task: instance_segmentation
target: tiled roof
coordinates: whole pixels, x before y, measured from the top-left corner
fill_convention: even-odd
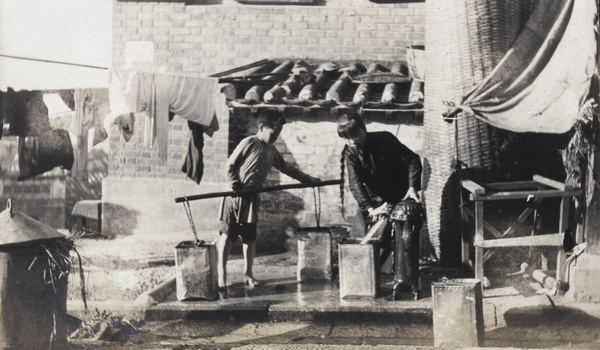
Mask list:
[[[326,62],[310,62],[306,60],[280,59],[282,60],[264,60],[219,74],[212,75],[219,78],[220,82],[230,84],[230,106],[239,107],[302,108],[355,109],[359,111],[422,112],[423,104],[423,82],[410,76],[407,66],[401,62],[393,63],[372,62],[368,63],[358,62],[339,63],[330,61]]]

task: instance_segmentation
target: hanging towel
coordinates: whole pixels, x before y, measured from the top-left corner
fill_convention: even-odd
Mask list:
[[[66,169],[71,169],[74,161],[73,150],[68,130],[54,129],[36,136],[19,136],[18,141],[19,167],[19,172],[18,181],[22,181],[44,173],[58,166],[60,166]]]
[[[128,113],[134,113],[145,111],[147,117],[144,123],[144,145],[153,146],[155,139],[158,146],[159,157],[163,160],[167,159],[168,144],[169,112],[201,125],[214,127],[213,119],[215,111],[215,97],[218,85],[218,78],[192,77],[168,74],[160,74],[114,69],[111,72],[109,97],[112,114],[118,116]]]
[[[109,95],[110,107],[112,114],[116,117],[120,115],[134,112],[138,112],[138,108],[140,97],[140,73],[136,71],[115,69],[112,69],[109,78]]]
[[[191,133],[188,146],[188,151],[181,170],[188,175],[186,176],[199,184],[202,178],[204,165],[203,160],[204,133],[206,127],[200,124],[189,121],[187,123]]]
[[[163,160],[167,160],[168,138],[168,114],[171,112],[187,120],[207,127],[211,125],[215,112],[215,97],[217,93],[218,79],[214,78],[179,76],[181,75],[155,74],[156,92],[155,113],[149,114],[149,118],[154,121],[156,138],[158,145],[158,149],[159,155]]]
[[[224,93],[220,93],[215,96],[215,112],[208,127],[188,120],[188,126],[192,132],[191,133],[186,158],[182,167],[182,172],[186,173],[188,178],[192,179],[198,184],[200,184],[203,174],[203,167],[204,169],[203,159],[204,133],[211,137],[219,128],[218,117],[223,118],[229,118],[229,109],[226,103],[226,97]],[[171,111],[169,115],[171,121],[171,115],[174,115]]]
[[[452,116],[461,110],[494,126],[516,132],[564,133],[570,130],[579,116],[579,112],[587,101],[593,75],[597,73],[596,56],[597,46],[595,29],[595,18],[598,10],[594,0],[557,0],[539,2],[527,24],[511,48],[486,79],[472,89],[446,116]]]
[[[130,128],[122,131],[127,142],[130,138],[133,131],[133,126],[122,120],[116,120],[121,116],[125,115],[124,119],[134,118],[130,114],[146,111],[147,115],[153,113],[154,93],[154,74],[129,70],[111,69],[108,95],[110,103],[110,109],[111,113],[114,117],[114,123],[118,125],[123,125],[130,126]]]

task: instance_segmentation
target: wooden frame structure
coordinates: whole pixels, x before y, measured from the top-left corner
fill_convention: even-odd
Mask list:
[[[505,182],[478,184],[470,180],[461,180],[462,193],[468,193],[468,198],[461,197],[461,206],[462,218],[465,223],[474,218],[475,224],[475,231],[472,243],[474,247],[475,278],[483,281],[484,275],[484,263],[494,254],[489,248],[524,246],[551,246],[562,247],[564,233],[568,226],[570,203],[571,198],[582,195],[582,190],[557,181],[549,179],[539,175],[534,175],[532,181]],[[533,234],[529,236],[517,237],[511,237],[518,225],[522,224],[533,212],[534,216],[534,224],[538,219],[535,207],[546,198],[561,198],[558,232],[546,234]],[[502,232],[495,228],[484,219],[484,202],[488,201],[511,200],[520,200],[526,200],[529,204],[510,227]],[[471,237],[466,237],[468,230],[463,230],[462,259],[465,264],[470,264],[470,256],[469,252]],[[558,280],[564,276],[565,251],[561,248],[558,253],[556,272]],[[495,239],[484,239],[484,230],[492,234]],[[474,211],[467,206],[467,202],[474,202]],[[485,253],[483,249],[488,249]]]

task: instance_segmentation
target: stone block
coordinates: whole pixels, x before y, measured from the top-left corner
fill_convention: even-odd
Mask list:
[[[570,277],[569,282],[569,288],[565,296],[568,298],[577,302],[590,303],[600,303],[600,279],[597,278],[600,264],[600,256],[596,255],[588,254],[584,252],[581,256],[577,258],[576,263],[572,265],[570,271],[568,273]]]

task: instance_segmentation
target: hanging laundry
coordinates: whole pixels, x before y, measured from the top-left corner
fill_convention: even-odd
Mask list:
[[[125,141],[129,141],[133,135],[134,129],[135,118],[133,113],[128,113],[130,114],[122,114],[117,117],[114,121],[114,124],[118,125],[119,127],[122,131]]]
[[[4,111],[5,109],[4,121],[10,124],[10,133],[17,136],[35,136],[40,135],[52,129],[51,127],[47,108],[43,100],[43,93],[40,91],[33,91],[23,90],[16,92],[11,88],[8,88],[5,96],[5,100]]]
[[[168,138],[168,115],[169,111],[189,121],[205,126],[210,126],[215,113],[215,97],[217,93],[218,79],[214,78],[179,76],[181,75],[155,74],[156,92],[156,105],[155,113],[148,114],[150,119],[154,119],[159,156],[164,160],[167,160]]]
[[[229,118],[229,110],[226,104],[226,98],[225,94],[221,93],[215,97],[216,109],[209,126],[205,126],[194,122],[188,121],[188,126],[191,131],[187,154],[181,169],[187,176],[198,184],[200,184],[203,174],[203,167],[204,169],[203,159],[204,133],[211,137],[218,128],[219,130],[218,117],[225,118]],[[174,117],[174,113],[170,112],[169,115],[169,121]]]
[[[215,110],[215,96],[217,92],[218,78],[193,77],[177,75],[140,72],[114,69],[111,73],[109,97],[113,115],[120,116],[127,113],[135,113],[145,111],[147,116],[144,130],[144,144],[151,147],[156,139],[159,156],[162,160],[167,160],[169,112],[201,125],[207,126],[211,125]]]
[[[74,161],[73,150],[68,131],[59,129],[53,129],[36,136],[19,136],[18,141],[19,165],[19,172],[18,181],[22,181],[44,173],[58,166],[62,167],[70,171]]]
[[[198,184],[200,183],[203,175],[204,164],[203,163],[203,158],[204,134],[206,127],[200,124],[189,121],[187,123],[191,133],[189,141],[187,154],[181,169],[187,176]]]
[[[134,116],[130,114],[146,111],[148,114],[153,110],[154,98],[154,75],[150,73],[127,70],[115,69],[111,69],[108,95],[111,113],[114,119],[114,124],[128,128],[122,130],[125,140],[129,141],[133,132],[133,122]]]
[[[88,167],[88,144],[89,132],[92,128],[99,129],[104,129],[102,124],[104,119],[110,112],[108,97],[108,89],[75,89],[74,94],[75,115],[73,122],[74,129],[69,131],[74,133],[76,140],[74,147],[74,155],[75,159],[71,174],[74,179],[81,181],[87,180],[88,176],[87,165]],[[103,141],[106,137],[102,140],[100,136],[98,142]]]
[[[110,109],[115,118],[122,114],[134,113],[141,112],[147,109],[148,105],[152,99],[153,74],[143,72],[127,70],[113,69],[111,71],[109,85],[109,93]]]
[[[69,109],[74,110],[75,108],[75,103],[74,90],[70,89],[71,90],[59,90],[58,93],[59,96],[65,104]]]

